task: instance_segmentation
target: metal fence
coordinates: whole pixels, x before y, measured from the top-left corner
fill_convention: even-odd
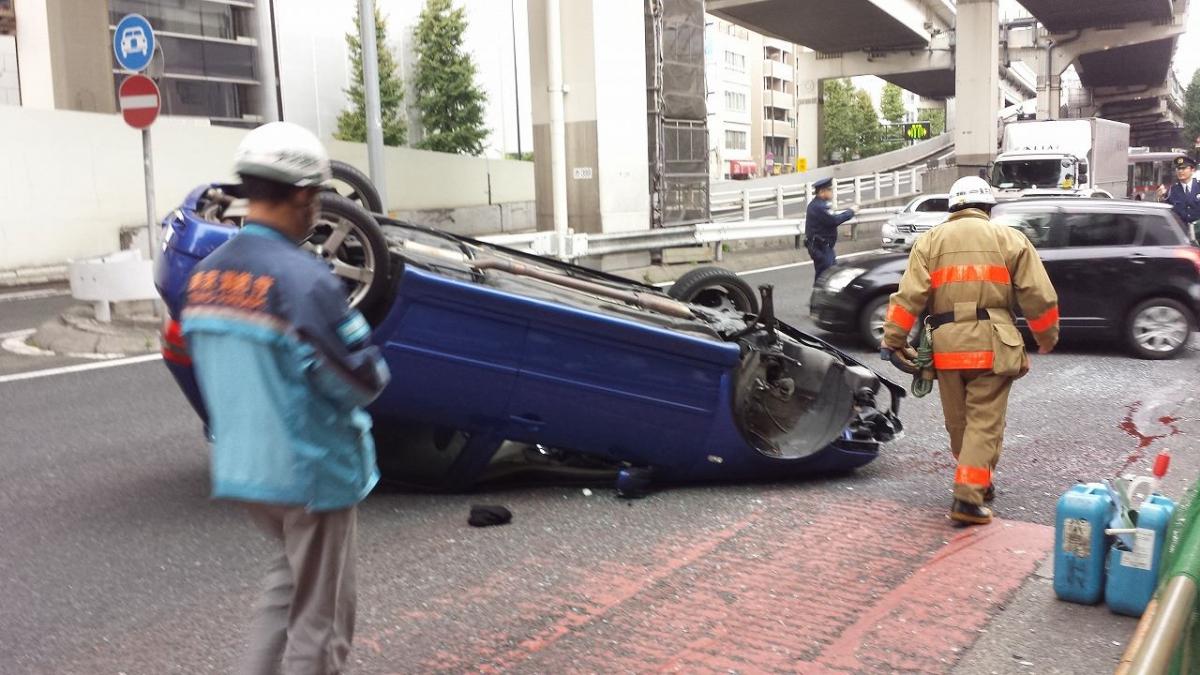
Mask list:
[[[716,259],[720,261],[725,242],[757,239],[794,237],[797,245],[804,232],[804,210],[813,193],[811,182],[792,185],[712,193],[713,222],[616,233],[568,234],[561,243],[552,231],[487,236],[480,238],[488,242],[537,254],[570,259],[627,252],[714,245]],[[835,206],[845,206],[903,198],[920,194],[923,168],[912,169],[834,180]],[[876,208],[861,208],[850,223],[852,237],[857,237],[859,226],[885,221],[901,209],[900,205]]]

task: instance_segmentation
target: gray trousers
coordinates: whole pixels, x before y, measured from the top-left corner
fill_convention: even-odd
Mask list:
[[[253,522],[282,548],[265,579],[265,590],[251,626],[249,649],[236,671],[244,675],[335,675],[343,672],[352,641],[356,609],[354,568],[357,507],[336,511],[312,513],[300,507],[247,503],[246,507]]]

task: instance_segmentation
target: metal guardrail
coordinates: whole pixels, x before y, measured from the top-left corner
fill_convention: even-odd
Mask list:
[[[724,242],[768,238],[796,237],[804,235],[804,213],[788,217],[789,207],[799,206],[802,210],[812,198],[813,190],[810,183],[786,187],[782,186],[712,193],[713,222],[628,232],[570,234],[560,243],[553,231],[495,235],[480,237],[483,241],[540,255],[549,255],[567,259],[627,252],[711,245],[715,246],[716,258],[720,261]],[[921,193],[920,179],[925,169],[912,168],[907,170],[834,180],[835,206],[907,197]],[[885,221],[902,207],[861,208],[850,223],[852,238],[856,237],[859,225]]]

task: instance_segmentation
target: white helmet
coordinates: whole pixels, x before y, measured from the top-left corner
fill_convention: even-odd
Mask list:
[[[272,122],[253,129],[247,134],[236,151],[234,171],[240,175],[247,175],[299,187],[306,187],[319,184],[331,178],[330,162],[327,151],[315,135],[300,125],[286,122]]]
[[[949,191],[949,210],[953,211],[965,208],[969,205],[993,205],[997,203],[991,187],[986,181],[977,176],[969,176],[957,179]]]

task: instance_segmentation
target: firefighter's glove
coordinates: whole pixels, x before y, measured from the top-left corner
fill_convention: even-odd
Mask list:
[[[889,361],[895,367],[905,373],[914,375],[921,371],[915,360],[917,357],[917,351],[910,346],[906,346],[898,350],[894,350],[890,348],[886,347],[881,348],[881,359]]]

